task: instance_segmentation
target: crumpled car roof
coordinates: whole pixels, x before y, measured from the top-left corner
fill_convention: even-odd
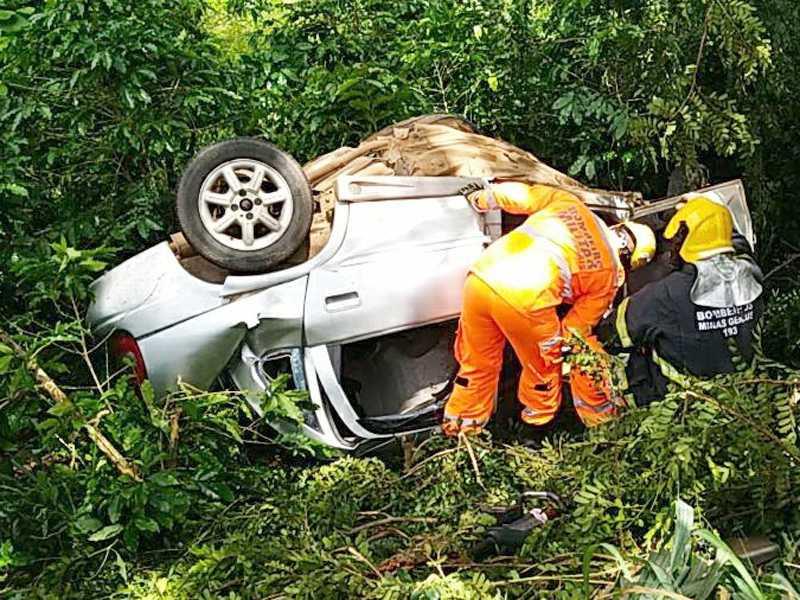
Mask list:
[[[641,193],[600,190],[587,187],[575,179],[544,163],[531,153],[502,140],[483,135],[467,120],[452,115],[434,114],[415,117],[389,126],[368,137],[355,147],[346,146],[312,160],[303,167],[319,206],[319,212],[315,214],[311,232],[311,255],[315,254],[327,240],[335,204],[335,181],[340,175],[457,176],[515,180],[548,185],[568,190],[592,207],[632,207],[643,204]]]

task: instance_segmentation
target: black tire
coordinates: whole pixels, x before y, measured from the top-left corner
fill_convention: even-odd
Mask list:
[[[237,138],[218,143],[203,149],[189,164],[183,174],[178,188],[176,206],[178,220],[183,234],[198,253],[208,260],[232,272],[245,273],[259,273],[273,270],[295,253],[306,240],[311,226],[313,206],[311,189],[299,164],[288,154],[268,142],[253,138]],[[211,172],[224,163],[239,159],[257,160],[276,170],[285,180],[292,196],[293,210],[290,222],[281,236],[265,248],[254,250],[239,250],[227,247],[215,239],[206,229],[201,219],[198,199],[204,182]]]

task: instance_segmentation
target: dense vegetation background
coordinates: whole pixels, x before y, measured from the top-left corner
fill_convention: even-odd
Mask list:
[[[0,431],[0,596],[281,597],[530,597],[541,594],[571,598],[583,593],[583,553],[597,543],[611,544],[585,561],[594,596],[608,595],[631,582],[700,598],[699,578],[724,586],[742,598],[778,596],[798,579],[797,426],[800,296],[796,288],[800,233],[796,191],[800,186],[800,6],[792,0],[298,0],[54,0],[10,1],[0,11]],[[596,186],[642,190],[648,198],[665,195],[669,175],[676,166],[694,186],[740,176],[745,180],[771,296],[762,338],[766,354],[734,376],[711,382],[689,382],[665,401],[593,433],[556,435],[537,451],[480,438],[468,448],[434,438],[408,456],[404,467],[355,457],[305,465],[295,457],[319,451],[292,440],[268,441],[236,395],[183,390],[163,402],[131,393],[125,377],[112,377],[82,324],[89,284],[101,271],[174,231],[173,194],[183,166],[203,145],[235,135],[264,135],[302,160],[358,139],[393,121],[426,112],[454,112]],[[488,525],[484,506],[510,501],[523,488],[555,489],[572,500],[571,514],[530,539],[519,558],[474,564],[463,553]],[[707,539],[691,552],[652,556],[687,519],[673,519],[678,496],[695,506],[697,517],[724,534],[764,532],[780,540],[782,559],[754,579]],[[267,398],[274,418],[297,419],[296,399],[278,387]],[[68,395],[57,401],[36,386],[33,359]],[[129,474],[97,445],[99,430],[126,459]],[[718,571],[703,572],[696,561],[717,551]]]

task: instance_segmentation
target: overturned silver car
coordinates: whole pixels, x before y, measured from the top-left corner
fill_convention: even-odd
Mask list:
[[[305,414],[304,433],[330,446],[351,451],[364,444],[435,426],[455,367],[452,348],[465,274],[487,244],[501,234],[502,216],[496,212],[478,214],[458,191],[470,182],[517,177],[574,190],[605,219],[648,218],[658,223],[684,196],[646,204],[635,195],[589,190],[516,148],[518,161],[508,159],[510,145],[476,134],[467,123],[447,117],[428,117],[399,124],[381,133],[399,144],[372,137],[356,148],[340,150],[306,165],[299,178],[291,160],[270,145],[278,163],[262,156],[211,154],[205,166],[190,165],[196,185],[183,185],[183,237],[161,243],[122,263],[94,283],[95,299],[87,317],[96,334],[111,335],[113,349],[133,357],[139,378],[148,377],[158,395],[170,391],[179,379],[199,387],[265,391],[278,375],[289,373],[293,387],[307,391],[316,409]],[[731,208],[738,230],[753,244],[752,227],[741,182],[735,181],[710,188]],[[415,163],[401,146],[416,135],[431,156]],[[237,257],[260,252],[261,262],[250,260],[236,273]],[[279,252],[268,255],[282,239]],[[434,158],[456,157],[448,163]]]

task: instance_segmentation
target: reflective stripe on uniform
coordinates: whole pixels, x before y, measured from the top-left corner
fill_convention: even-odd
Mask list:
[[[596,414],[605,414],[614,411],[616,408],[616,404],[610,400],[598,405],[591,405],[582,400],[578,397],[573,396],[573,403],[576,408],[580,408],[588,410]]]
[[[556,335],[550,338],[539,342],[539,347],[542,353],[547,353],[563,341],[561,335]]]
[[[488,210],[492,210],[500,208],[496,200],[491,186],[486,186],[484,197]]]
[[[529,407],[524,407],[521,413],[521,417],[524,422],[531,425],[539,426],[547,424],[554,419],[555,415],[554,411],[538,411]]]
[[[662,373],[667,379],[680,385],[685,386],[689,384],[687,377],[681,373],[670,363],[659,356],[654,349],[652,352],[652,358],[654,362],[659,368]]]
[[[482,427],[489,421],[485,419],[467,418],[463,418],[458,416],[445,413],[442,420],[449,421],[454,421],[459,423],[462,427],[466,427],[477,426]]]
[[[529,417],[536,418],[543,416],[550,416],[552,413],[549,411],[538,411],[534,409],[529,407],[525,407],[522,411],[523,416]]]
[[[560,244],[554,241],[543,232],[525,222],[515,230],[524,232],[533,238],[545,243],[549,247],[549,251],[545,250],[554,260],[558,269],[563,286],[561,297],[566,301],[571,302],[573,298],[572,281],[572,272],[564,255],[564,251]]]
[[[606,248],[615,264],[616,268],[617,281],[616,282],[618,288],[624,283],[625,276],[625,272],[619,257],[619,253],[615,246],[612,242],[610,236],[614,235],[611,230],[596,214],[592,213],[601,233],[602,238]]]
[[[630,297],[626,297],[620,304],[617,311],[616,321],[615,326],[621,343],[624,348],[628,348],[633,346],[633,343],[629,334],[626,321],[626,316],[627,308],[629,303]]]

